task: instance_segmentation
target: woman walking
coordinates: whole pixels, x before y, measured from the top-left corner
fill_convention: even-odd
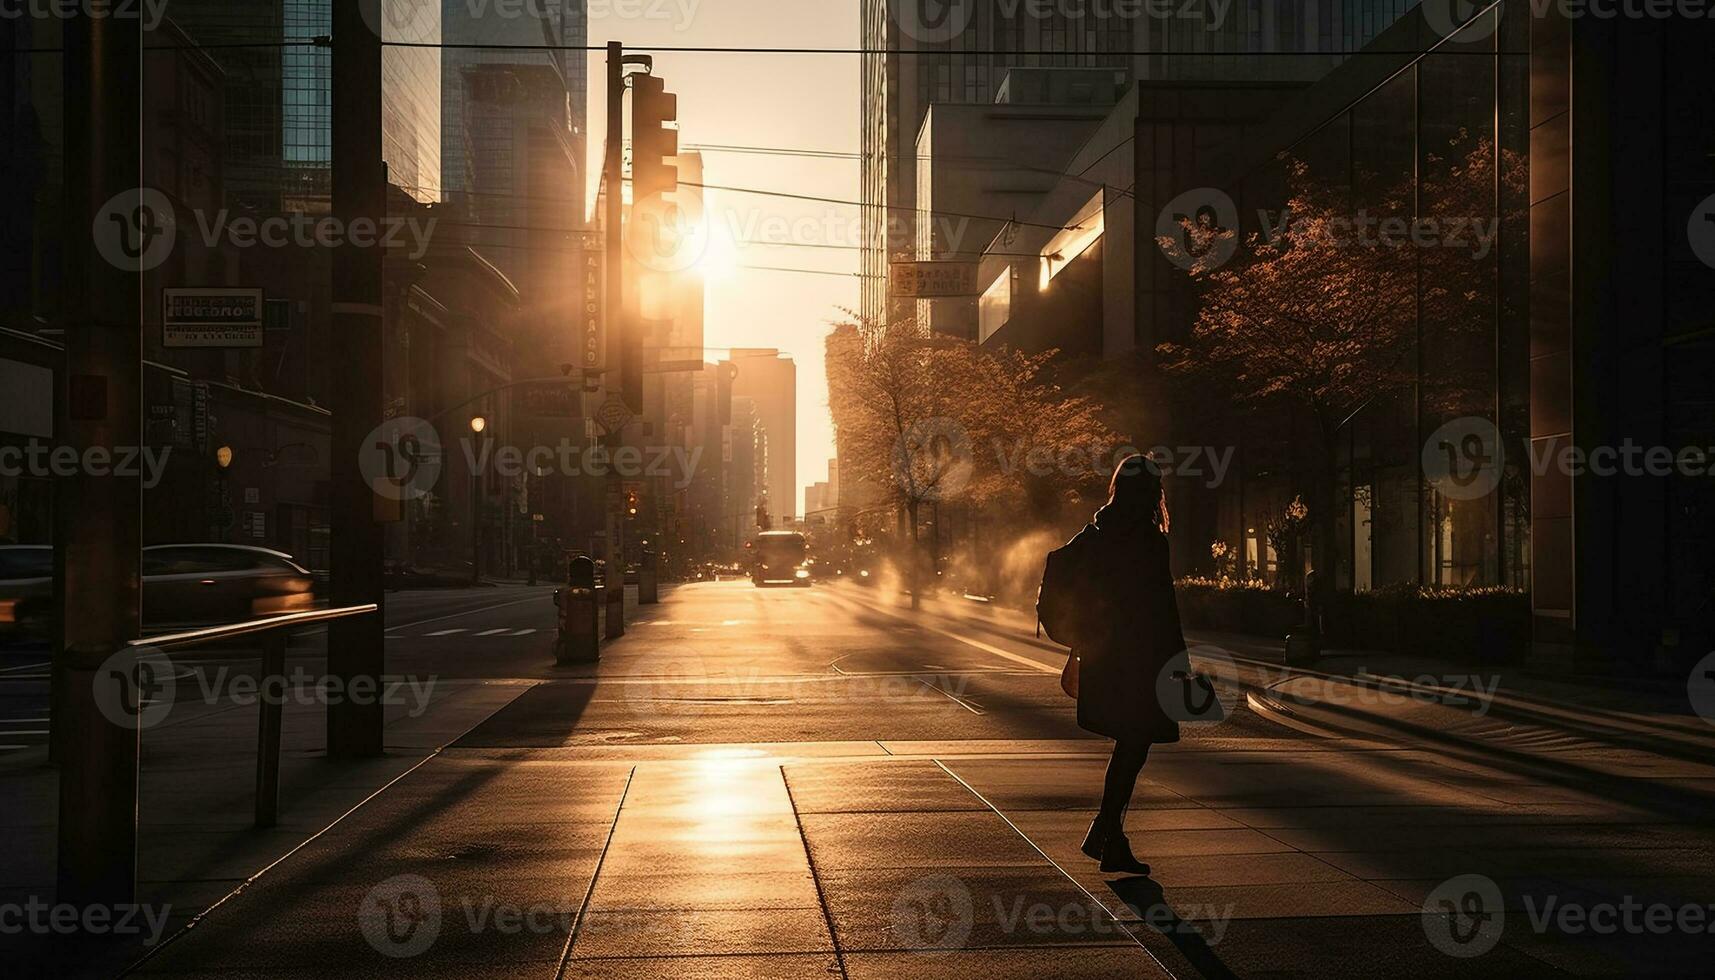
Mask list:
[[[1159,469],[1143,455],[1130,455],[1118,465],[1111,480],[1109,501],[1066,549],[1076,570],[1076,598],[1072,603],[1073,656],[1078,657],[1077,718],[1081,728],[1116,741],[1107,767],[1101,804],[1081,849],[1107,872],[1149,874],[1149,866],[1134,857],[1124,829],[1124,814],[1151,746],[1179,740],[1178,724],[1167,713],[1160,694],[1169,662],[1185,649],[1170,570],[1167,538],[1168,512]]]

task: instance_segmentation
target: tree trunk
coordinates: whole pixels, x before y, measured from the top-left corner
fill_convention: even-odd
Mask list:
[[[1315,458],[1316,467],[1312,484],[1313,499],[1309,504],[1313,538],[1312,570],[1315,574],[1314,584],[1318,592],[1325,596],[1335,585],[1338,562],[1336,558],[1338,543],[1336,539],[1337,520],[1338,446],[1338,424],[1331,419],[1318,418],[1321,437]],[[1306,582],[1304,592],[1308,602],[1310,582]]]
[[[908,518],[910,523],[910,543],[908,547],[908,583],[911,599],[911,609],[920,609],[921,573],[921,558],[919,540],[919,501],[913,499],[907,503]]]

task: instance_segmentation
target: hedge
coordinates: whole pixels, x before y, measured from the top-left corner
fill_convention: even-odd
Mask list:
[[[1397,586],[1356,593],[1332,593],[1327,600],[1324,621],[1326,646],[1489,660],[1507,659],[1527,652],[1532,634],[1527,592],[1496,588],[1425,588],[1414,586]],[[1176,585],[1182,620],[1185,628],[1238,632],[1280,639],[1304,621],[1302,602],[1296,594],[1270,589],[1264,583],[1182,579]]]

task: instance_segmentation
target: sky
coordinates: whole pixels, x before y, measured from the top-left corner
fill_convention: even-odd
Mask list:
[[[723,347],[773,347],[789,353],[797,364],[797,510],[802,513],[802,487],[827,478],[827,462],[834,454],[823,358],[824,337],[859,301],[859,253],[853,248],[805,247],[810,244],[855,246],[860,242],[857,207],[708,190],[705,203],[712,227],[705,341],[711,361],[724,356]],[[705,183],[852,200],[859,199],[860,59],[855,55],[814,55],[653,52],[654,70],[678,96],[681,147],[709,144],[839,152],[855,155],[833,159],[704,150]],[[603,45],[614,39],[632,45],[856,48],[860,43],[859,4],[846,0],[590,0],[590,44]],[[590,59],[589,151],[591,174],[599,173],[605,130],[605,55],[592,52]],[[841,275],[762,271],[754,266],[823,270]],[[795,246],[745,244],[756,240],[803,243]]]

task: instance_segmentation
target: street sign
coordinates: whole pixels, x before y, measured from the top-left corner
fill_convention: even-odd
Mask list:
[[[259,348],[264,346],[264,292],[258,288],[171,288],[163,289],[163,346],[167,348]]]
[[[978,296],[983,290],[978,287],[978,264],[973,262],[940,261],[891,262],[890,291],[894,297],[927,299],[936,298]]]
[[[632,412],[622,399],[611,396],[597,411],[596,420],[605,432],[610,435],[620,432],[633,418]]]
[[[540,418],[569,419],[582,416],[582,386],[576,381],[547,381],[522,386],[519,388],[524,415]]]

